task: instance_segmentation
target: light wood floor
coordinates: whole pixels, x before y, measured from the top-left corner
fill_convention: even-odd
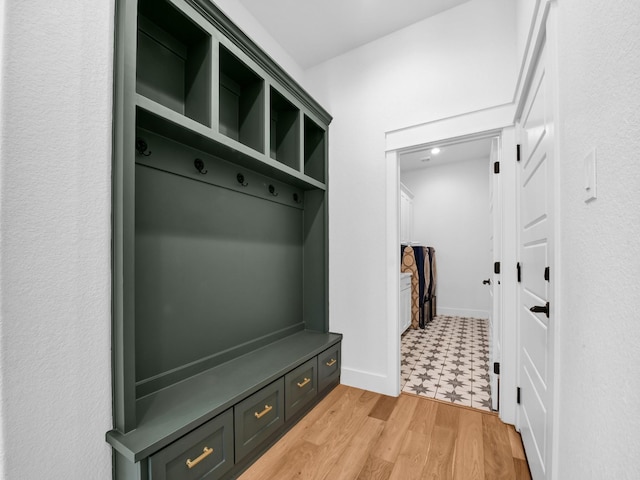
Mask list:
[[[324,479],[328,480],[349,479],[399,479],[403,480],[422,479],[444,480],[451,479],[471,480],[478,479],[495,480],[530,479],[520,436],[512,427],[501,422],[497,415],[407,394],[395,398],[341,385],[336,388],[239,478],[245,480]]]

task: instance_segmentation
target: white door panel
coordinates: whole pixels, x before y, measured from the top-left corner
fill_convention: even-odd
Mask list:
[[[553,189],[553,142],[552,93],[546,72],[547,65],[546,48],[542,45],[531,85],[525,95],[525,105],[520,123],[521,153],[519,189],[520,204],[519,229],[519,256],[521,268],[521,278],[519,296],[519,367],[520,407],[518,423],[527,455],[533,479],[538,480],[549,478],[550,440],[552,413],[552,379],[553,343],[551,323],[554,319],[553,310],[545,311],[553,302],[549,282],[545,277],[546,266],[553,270],[552,246],[553,242]],[[531,308],[538,309],[534,313]]]

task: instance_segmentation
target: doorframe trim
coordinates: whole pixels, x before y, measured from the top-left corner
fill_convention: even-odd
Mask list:
[[[484,137],[498,136],[509,139],[504,143],[516,146],[513,135],[513,121],[515,113],[515,104],[509,103],[391,131],[386,132],[386,205],[387,233],[386,237],[387,267],[386,277],[387,293],[387,316],[389,323],[387,348],[388,384],[385,390],[396,396],[400,393],[400,368],[399,293],[400,260],[398,255],[400,242],[400,213],[399,209],[400,183],[399,153],[426,147],[434,143],[438,145],[456,143]],[[506,393],[511,389],[515,392],[515,377],[517,370],[515,350],[503,349],[500,390]],[[503,394],[501,398],[500,418],[506,423],[515,424],[516,396]],[[503,302],[502,314],[503,344],[515,344],[515,338],[508,337],[507,333],[511,331],[504,319],[512,317]],[[505,179],[501,184],[502,189],[513,183]],[[507,191],[502,190],[501,195],[504,203]],[[513,356],[513,358],[505,358],[505,351]],[[514,167],[504,173],[516,172]],[[515,230],[503,228],[503,232]],[[503,261],[510,261],[505,258],[503,248]],[[508,239],[503,237],[503,246]],[[503,275],[503,283],[508,283]]]

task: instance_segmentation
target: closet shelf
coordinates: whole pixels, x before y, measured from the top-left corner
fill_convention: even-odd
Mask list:
[[[155,132],[168,138],[193,147],[242,166],[305,190],[317,189],[326,190],[326,184],[271,158],[266,154],[261,153],[212,129],[142,95],[137,93],[136,97],[137,115],[137,124],[141,128]]]
[[[106,436],[108,442],[130,461],[137,462],[174,441],[210,419],[223,412],[301,364],[340,342],[342,335],[304,330],[289,336],[203,372],[146,397],[139,399],[136,404],[138,424],[136,429],[124,434],[116,430],[109,431]]]

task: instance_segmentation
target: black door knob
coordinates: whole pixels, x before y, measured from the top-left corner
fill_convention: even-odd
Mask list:
[[[489,285],[491,284],[491,280],[490,278],[485,280],[484,280],[481,282],[485,285]]]
[[[530,311],[536,313],[545,313],[546,317],[549,318],[549,302],[545,302],[547,303],[543,306],[534,306],[530,308]]]

